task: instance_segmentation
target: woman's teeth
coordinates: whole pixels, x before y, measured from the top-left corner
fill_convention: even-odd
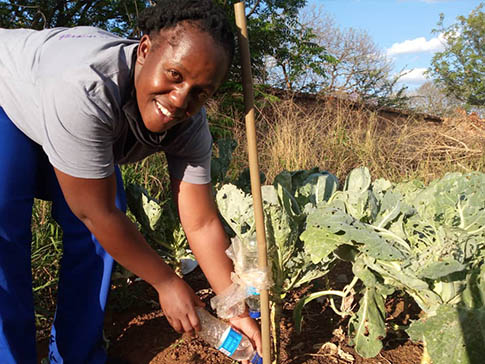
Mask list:
[[[163,106],[157,101],[156,100],[156,104],[161,113],[167,117],[171,118],[172,116],[173,118],[173,114],[171,113]]]

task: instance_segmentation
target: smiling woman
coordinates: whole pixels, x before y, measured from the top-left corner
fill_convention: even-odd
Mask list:
[[[234,51],[234,37],[224,12],[210,0],[162,0],[141,14],[139,21],[144,34],[140,41],[124,39],[95,27],[55,28],[41,31],[0,29],[0,202],[0,356],[5,364],[36,362],[34,313],[30,269],[30,226],[33,198],[53,200],[53,215],[62,227],[64,249],[59,279],[58,304],[50,341],[49,362],[101,364],[107,360],[102,338],[103,318],[114,260],[152,285],[158,293],[161,307],[168,321],[176,331],[193,333],[201,327],[194,307],[204,305],[188,285],[178,277],[147,243],[124,213],[126,207],[124,190],[117,165],[137,161],[156,152],[166,153],[174,198],[182,224],[194,254],[216,294],[231,284],[232,263],[225,254],[228,243],[211,194],[210,176],[211,138],[203,105],[221,84],[231,64]],[[259,349],[261,343],[259,327],[248,315],[232,319],[233,325],[247,335]]]
[[[229,65],[229,55],[211,36],[189,22],[183,22],[168,30],[161,30],[158,34],[152,31],[150,35],[143,35],[138,48],[135,69],[135,85],[137,97],[137,103],[143,120],[148,130],[158,133],[165,131],[180,122],[196,114],[207,100],[217,89],[222,82]]]

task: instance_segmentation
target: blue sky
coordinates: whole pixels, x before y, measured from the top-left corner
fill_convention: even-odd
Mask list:
[[[396,72],[404,69],[412,71],[401,80],[411,89],[416,88],[425,81],[423,71],[430,66],[430,62],[434,53],[442,49],[438,34],[431,32],[437,25],[441,12],[445,15],[445,26],[456,23],[456,17],[462,15],[466,16],[483,1],[477,0],[309,0],[308,5],[314,4],[323,7],[323,13],[329,14],[336,22],[340,29],[351,28],[365,30],[380,49],[392,58]]]

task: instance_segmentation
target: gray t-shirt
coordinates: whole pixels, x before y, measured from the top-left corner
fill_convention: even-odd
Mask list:
[[[204,110],[161,135],[149,132],[144,126],[137,107],[133,86],[133,61],[138,41],[125,39],[94,27],[76,27],[72,28],[57,28],[38,31],[24,29],[12,30],[0,29],[0,105],[16,126],[35,142],[41,145],[53,166],[71,176],[83,178],[105,178],[113,173],[114,165],[138,161],[151,154],[162,151],[167,155],[169,173],[176,178],[192,183],[202,184],[210,182],[210,161],[212,140]]]

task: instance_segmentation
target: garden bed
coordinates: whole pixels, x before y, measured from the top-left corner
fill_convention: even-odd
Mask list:
[[[168,364],[183,363],[228,364],[233,362],[198,338],[177,334],[169,325],[158,305],[155,291],[144,282],[134,282],[127,288],[114,289],[111,296],[105,328],[109,344],[109,354],[133,364]],[[389,332],[384,342],[384,348],[379,355],[373,358],[365,359],[358,355],[348,342],[346,332],[347,322],[332,311],[326,300],[310,302],[304,309],[304,324],[302,333],[297,333],[291,316],[295,305],[299,298],[310,290],[311,286],[293,291],[287,298],[283,310],[283,317],[280,323],[280,364],[315,364],[319,363],[338,364],[362,363],[369,364],[420,364],[422,349],[419,344],[412,343],[403,331]],[[409,324],[409,320],[417,318],[419,310],[407,296],[392,296],[387,302],[388,326]],[[208,307],[213,293],[199,268],[185,277],[186,281],[191,285]],[[344,283],[348,266],[342,263],[339,269],[334,269],[329,278],[337,288]],[[40,354],[45,356],[47,341],[43,340],[40,345]]]
[[[303,331],[299,334],[295,330],[291,315],[298,298],[308,291],[309,287],[295,291],[286,301],[283,312],[283,318],[280,324],[280,356],[280,364],[314,364],[318,363],[347,364],[351,363],[382,364],[420,364],[422,349],[420,345],[412,343],[402,331],[398,334],[389,333],[384,343],[384,349],[377,357],[368,359],[361,358],[348,344],[345,332],[346,324],[345,320],[335,314],[325,302],[313,301],[305,307]],[[143,282],[133,283],[133,290],[138,297],[136,306],[118,312],[111,311],[106,325],[107,335],[110,340],[110,353],[134,364],[162,364],[185,363],[228,364],[233,362],[222,354],[213,349],[198,338],[177,334],[169,325],[159,308],[155,306],[156,299],[155,292]],[[388,311],[393,324],[407,324],[413,315],[417,318],[418,309],[405,297],[392,297],[388,302]],[[212,293],[201,271],[197,269],[185,278],[209,308]],[[113,301],[118,298],[114,292],[111,302],[112,308],[120,304]]]

